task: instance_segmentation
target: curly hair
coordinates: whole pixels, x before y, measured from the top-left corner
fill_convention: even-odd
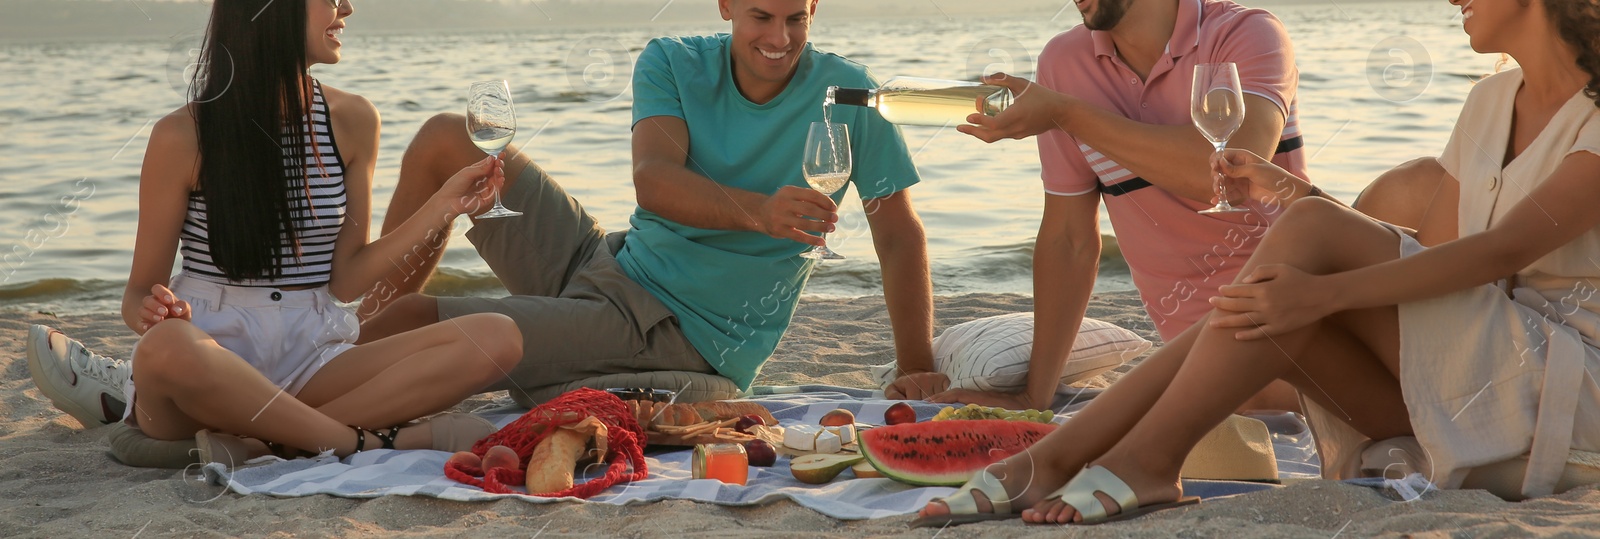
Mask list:
[[[1558,29],[1562,39],[1576,47],[1578,53],[1577,66],[1591,77],[1584,89],[1585,95],[1594,100],[1597,107],[1600,107],[1600,0],[1544,0],[1545,7],[1551,17],[1551,21]]]

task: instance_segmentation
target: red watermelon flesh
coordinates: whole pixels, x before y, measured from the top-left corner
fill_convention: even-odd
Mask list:
[[[959,486],[985,467],[1024,450],[1056,428],[1054,424],[988,419],[932,421],[870,428],[859,435],[860,452],[873,467],[889,478],[916,485],[943,486]]]

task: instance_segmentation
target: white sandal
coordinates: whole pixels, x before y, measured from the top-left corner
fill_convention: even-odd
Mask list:
[[[911,528],[932,527],[940,527],[987,521],[1012,519],[1019,516],[1011,512],[1011,496],[996,477],[985,469],[980,471],[970,479],[952,495],[934,500],[943,502],[951,512],[946,514],[918,518],[910,523]],[[981,512],[972,494],[974,490],[984,493],[990,502],[991,512]]]
[[[1092,466],[1083,470],[1064,486],[1047,497],[1046,501],[1058,499],[1076,510],[1082,518],[1078,525],[1094,525],[1133,519],[1154,512],[1201,503],[1199,497],[1183,497],[1176,501],[1141,507],[1137,496],[1126,483],[1109,470],[1101,466]],[[1104,494],[1118,504],[1119,512],[1114,515],[1107,515],[1107,509],[1094,494]]]

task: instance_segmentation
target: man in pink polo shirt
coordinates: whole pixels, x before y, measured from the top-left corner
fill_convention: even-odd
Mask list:
[[[1194,66],[1204,63],[1235,62],[1245,96],[1246,120],[1228,146],[1273,156],[1273,163],[1305,179],[1305,161],[1296,116],[1297,72],[1288,35],[1273,14],[1222,0],[1078,0],[1085,23],[1054,38],[1040,55],[1037,84],[996,74],[989,82],[1009,86],[1018,97],[1013,107],[993,119],[976,114],[961,131],[986,141],[1038,135],[1046,202],[1034,260],[1037,328],[1027,389],[1022,395],[948,391],[932,395],[928,400],[1036,408],[1048,405],[1094,285],[1101,249],[1097,207],[1104,201],[1123,253],[1149,315],[1164,340],[1171,343],[1206,314],[1219,287],[1232,282],[1281,208],[1250,203],[1246,213],[1200,214],[1216,197],[1209,162],[1214,149],[1191,124],[1189,103]],[[1297,409],[1292,388],[1269,388],[1245,407]]]

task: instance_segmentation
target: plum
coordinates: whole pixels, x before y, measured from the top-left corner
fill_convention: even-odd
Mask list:
[[[770,443],[759,439],[748,441],[743,444],[746,452],[749,465],[764,467],[768,467],[775,464],[777,457],[775,449]]]
[[[737,432],[751,434],[750,429],[758,425],[765,425],[765,421],[759,416],[751,414],[740,417],[735,424],[734,428]]]

